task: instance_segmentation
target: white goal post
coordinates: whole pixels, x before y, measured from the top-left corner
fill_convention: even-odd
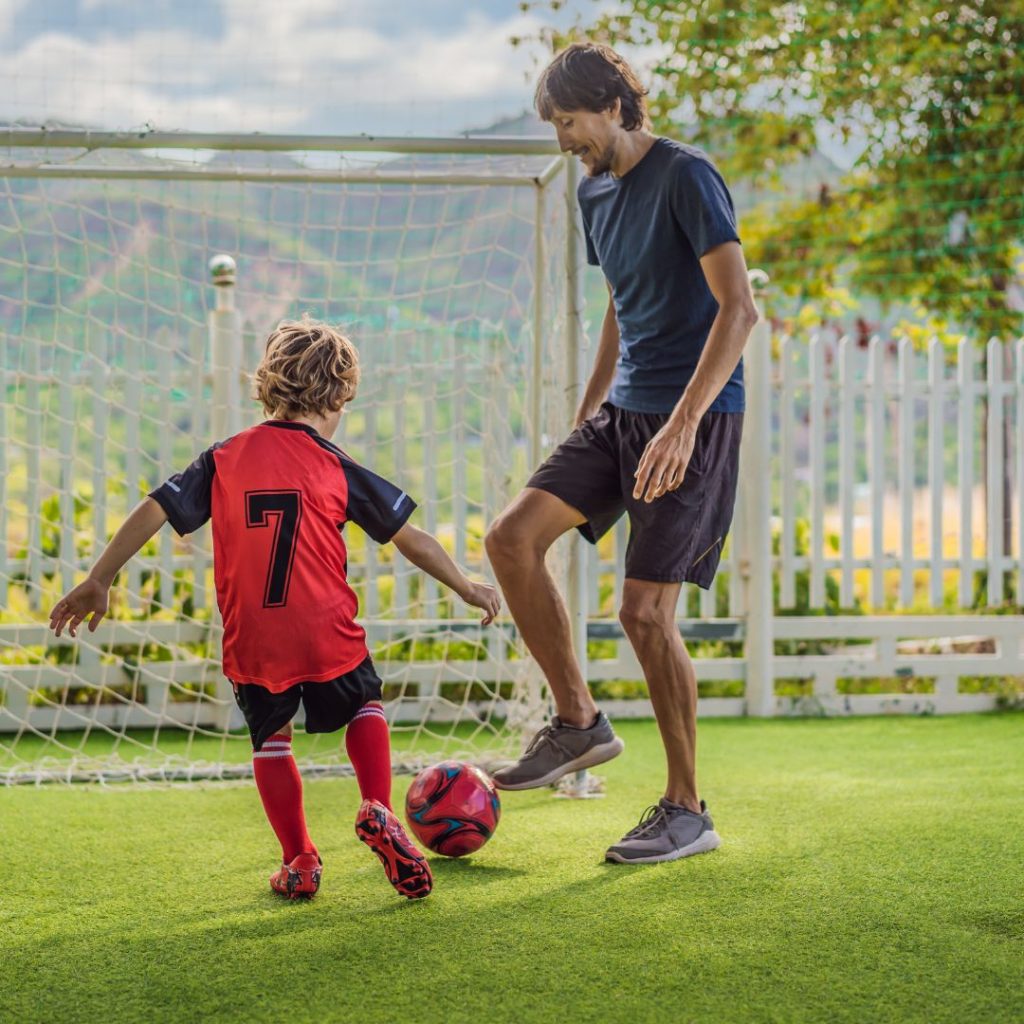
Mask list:
[[[248,742],[220,667],[208,527],[181,542],[166,528],[126,568],[115,585],[110,618],[75,641],[50,635],[45,618],[56,597],[80,578],[137,498],[211,443],[260,419],[245,379],[276,321],[303,312],[344,325],[360,350],[364,381],[336,439],[363,462],[400,483],[420,503],[419,520],[472,573],[487,573],[482,532],[572,420],[582,374],[581,238],[577,221],[574,166],[551,141],[525,138],[393,139],[11,130],[1,134],[0,280],[3,284],[0,523],[5,541],[0,569],[5,611],[1,627],[0,780],[17,782],[228,777],[248,772]],[[356,531],[348,537],[350,570],[372,652],[383,678],[399,767],[454,754],[485,761],[509,754],[546,712],[545,687],[508,618],[492,628],[389,547],[379,548]],[[585,585],[576,538],[566,538],[552,563],[569,597],[581,656],[585,656]],[[335,735],[296,742],[300,761],[311,772],[346,772],[343,746]]]

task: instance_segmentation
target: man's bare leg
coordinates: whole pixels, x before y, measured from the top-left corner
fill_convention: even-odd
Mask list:
[[[681,584],[652,582],[626,578],[624,585],[620,620],[642,667],[666,753],[668,778],[665,796],[668,800],[700,814],[700,803],[696,783],[696,722],[697,690],[695,669],[676,626],[676,610]]]
[[[664,798],[645,812],[639,823],[606,851],[606,860],[626,864],[639,864],[671,861],[716,849],[722,844],[709,813],[699,800],[695,775],[696,731],[696,679],[694,669],[676,628],[675,613],[680,585],[626,578],[619,617],[642,666],[666,752],[668,780]]]
[[[490,527],[486,537],[486,550],[510,611],[527,647],[549,683],[559,717],[564,724],[577,728],[587,728],[597,716],[597,707],[583,678],[573,647],[571,629],[565,603],[545,564],[546,552],[558,537],[584,522],[585,518],[579,511],[548,492],[526,487]]]

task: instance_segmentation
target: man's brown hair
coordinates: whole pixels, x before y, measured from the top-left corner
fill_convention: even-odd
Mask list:
[[[304,315],[300,321],[282,321],[268,339],[264,355],[253,376],[253,397],[260,401],[267,415],[272,418],[290,419],[300,416],[321,415],[338,410],[355,395],[360,375],[357,350],[350,340],[335,328]]]
[[[597,43],[573,43],[555,57],[545,69],[538,82],[535,94],[535,106],[543,121],[550,121],[556,107],[564,111],[583,110],[598,112],[610,109],[618,98],[621,102],[622,128],[631,131],[645,127],[648,123],[645,89],[628,63],[609,46]]]

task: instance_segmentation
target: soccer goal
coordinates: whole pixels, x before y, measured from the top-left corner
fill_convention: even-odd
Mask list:
[[[261,419],[246,379],[275,323],[303,312],[343,325],[359,346],[364,380],[335,440],[361,462],[401,484],[421,505],[415,522],[439,537],[462,566],[486,573],[483,530],[570,423],[581,376],[580,234],[575,219],[575,170],[550,141],[496,137],[418,140],[96,133],[14,130],[1,135],[0,290],[2,358],[0,573],[4,596],[0,638],[0,778],[7,782],[226,778],[249,772],[250,745],[219,664],[219,636],[208,526],[181,541],[166,527],[123,572],[114,586],[111,613],[96,632],[55,639],[45,624],[55,598],[82,576],[127,511],[148,491],[210,444]],[[384,689],[399,768],[445,755],[486,761],[509,754],[547,710],[544,686],[507,617],[491,628],[388,546],[380,547],[346,526],[350,574]],[[346,771],[339,735],[304,738],[298,730],[297,753],[308,772]],[[564,541],[552,565],[573,602],[582,591],[574,540]],[[582,638],[581,608],[572,608]]]

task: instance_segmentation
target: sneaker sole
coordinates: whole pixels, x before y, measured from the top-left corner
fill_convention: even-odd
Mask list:
[[[429,895],[432,889],[432,874],[425,858],[415,856],[410,850],[400,849],[396,839],[371,815],[357,822],[356,829],[357,837],[375,853],[384,868],[388,880],[399,894],[411,900],[422,899]]]
[[[591,748],[577,758],[537,779],[513,783],[502,782],[492,776],[492,780],[497,788],[509,791],[523,790],[543,787],[552,783],[569,773],[594,767],[611,760],[623,752],[625,744],[618,736],[609,741]]]
[[[671,851],[666,854],[652,855],[641,857],[629,857],[611,850],[606,853],[605,861],[623,864],[642,864],[668,862],[694,855],[713,851],[721,845],[721,837],[713,830],[706,830],[695,841],[687,846]]]

